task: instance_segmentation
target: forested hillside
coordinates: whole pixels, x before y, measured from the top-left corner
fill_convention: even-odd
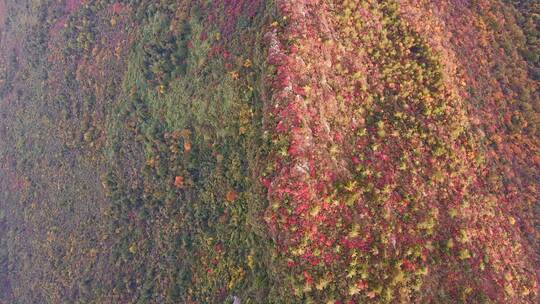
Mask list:
[[[0,0],[0,304],[30,303],[539,303],[540,275],[540,5],[539,1],[475,0]]]

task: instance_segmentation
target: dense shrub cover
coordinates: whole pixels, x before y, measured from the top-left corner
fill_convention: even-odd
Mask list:
[[[534,1],[486,0],[230,0],[218,1],[196,0],[0,1],[0,303],[537,303],[539,299],[540,151],[540,70],[539,5]]]

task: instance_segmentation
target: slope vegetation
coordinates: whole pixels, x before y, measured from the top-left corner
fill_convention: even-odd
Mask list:
[[[538,303],[540,275],[540,95],[540,7],[535,1],[469,0],[272,0],[159,0],[0,1],[0,303]]]

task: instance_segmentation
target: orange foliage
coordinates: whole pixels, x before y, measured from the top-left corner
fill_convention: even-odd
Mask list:
[[[174,185],[178,188],[182,188],[184,185],[184,181],[183,177],[180,176],[176,176],[175,178]]]
[[[238,194],[234,191],[232,190],[227,192],[226,197],[225,197],[228,202],[232,202],[236,200],[238,196]]]

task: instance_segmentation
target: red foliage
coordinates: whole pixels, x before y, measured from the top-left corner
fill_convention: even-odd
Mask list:
[[[110,8],[110,10],[114,13],[119,15],[124,11],[125,7],[121,3],[115,2],[117,3],[112,4]]]
[[[501,131],[512,127],[518,119],[506,101],[509,97],[498,82],[477,75],[490,74],[488,58],[495,58],[483,44],[489,41],[474,23],[477,16],[463,1],[438,1],[421,4],[411,0],[402,2],[400,10],[414,32],[426,37],[428,47],[440,52],[441,72],[445,77],[442,88],[433,91],[428,98],[416,96],[417,102],[401,95],[418,94],[408,86],[411,80],[398,73],[387,75],[379,60],[361,56],[346,50],[375,49],[378,42],[354,38],[347,47],[335,47],[352,31],[334,17],[322,1],[278,1],[280,12],[292,21],[283,29],[272,28],[265,36],[269,49],[267,62],[276,66],[276,74],[271,85],[273,95],[267,102],[268,130],[280,138],[286,136],[289,143],[286,151],[276,151],[271,160],[275,166],[274,174],[264,179],[271,205],[266,218],[271,231],[279,235],[278,244],[296,274],[313,275],[331,266],[346,270],[352,253],[362,252],[368,263],[379,263],[379,257],[371,251],[375,248],[400,261],[402,270],[412,276],[418,272],[450,274],[443,277],[443,286],[455,298],[463,291],[455,286],[470,286],[475,292],[487,294],[492,300],[516,303],[526,297],[516,293],[535,279],[527,271],[525,265],[532,262],[529,254],[514,249],[519,245],[531,251],[520,235],[518,226],[509,224],[507,215],[512,207],[521,205],[526,195],[520,197],[518,189],[537,197],[520,186],[513,190],[514,196],[508,196],[510,190],[493,185],[488,179],[488,172],[501,172],[511,181],[519,180],[519,171],[513,166],[503,166],[494,161],[500,155],[509,163],[538,164],[539,158],[525,159],[535,151],[521,141],[510,144],[511,137]],[[486,163],[477,162],[483,153],[479,146],[482,140],[468,124],[468,112],[474,125],[483,127],[483,132],[497,144],[497,150],[485,152],[491,159]],[[361,15],[367,32],[376,36],[384,29],[378,15],[361,6],[353,12]],[[488,92],[485,104],[470,106],[464,101],[470,97],[460,75],[466,75],[466,85]],[[520,275],[514,283],[517,292],[510,296],[504,277],[504,268],[510,268]],[[422,113],[425,104],[442,103],[437,115]],[[396,103],[371,98],[396,91]],[[405,119],[396,119],[397,115],[412,118],[417,126],[403,126]],[[365,112],[355,113],[360,107],[379,120],[368,124]],[[445,21],[453,35],[442,35],[448,31],[437,23],[437,17]],[[458,62],[469,62],[467,69],[460,70]],[[474,276],[463,273],[463,268],[473,268]],[[351,175],[361,175],[360,182],[351,182]],[[441,264],[427,271],[431,261],[437,261]],[[398,252],[416,251],[407,258]],[[366,85],[367,92],[358,89],[358,82]],[[487,266],[481,261],[487,255],[491,264]],[[384,243],[379,238],[384,231],[388,232]],[[371,290],[366,295],[373,299],[378,295]],[[453,248],[446,248],[448,240],[454,240]],[[490,7],[489,1],[480,1],[481,6]],[[396,65],[411,59],[405,55]],[[331,83],[333,89],[324,87],[320,83]],[[419,90],[427,85],[418,81]],[[369,79],[362,81],[362,75],[369,75]],[[453,137],[462,131],[466,136]]]
[[[71,13],[75,11],[82,5],[82,1],[80,0],[66,0],[64,8],[67,13]]]

